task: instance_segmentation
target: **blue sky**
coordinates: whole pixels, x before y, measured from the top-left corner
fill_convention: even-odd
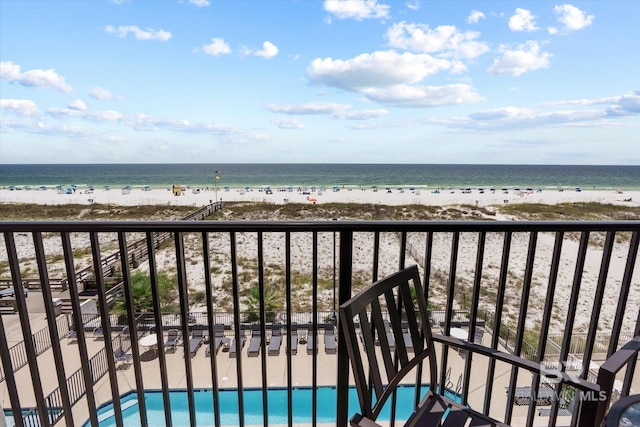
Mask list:
[[[450,1],[354,0],[300,1],[236,0],[112,1],[0,0],[0,163],[238,163],[242,162],[604,164],[640,164],[640,1],[530,2],[508,1],[484,2]]]

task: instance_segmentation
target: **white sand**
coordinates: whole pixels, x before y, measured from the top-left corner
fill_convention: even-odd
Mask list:
[[[259,190],[246,191],[238,189],[211,191],[202,190],[199,194],[193,194],[192,190],[188,190],[181,196],[174,196],[171,191],[159,189],[144,191],[139,188],[133,188],[130,194],[123,195],[121,190],[114,189],[108,190],[98,189],[87,195],[82,189],[73,194],[58,194],[54,189],[42,190],[0,190],[0,203],[63,204],[67,203],[84,204],[96,203],[134,206],[163,204],[170,205],[203,206],[216,199],[224,201],[240,201],[281,203],[315,203],[309,199],[315,199],[317,204],[337,202],[342,203],[365,203],[389,205],[475,205],[483,207],[508,203],[535,203],[550,204],[584,202],[596,202],[606,204],[625,204],[633,206],[640,206],[640,191],[626,191],[621,194],[613,191],[599,190],[583,190],[579,192],[572,190],[559,191],[551,190],[530,192],[509,190],[506,195],[499,189],[492,193],[487,190],[481,195],[477,189],[467,195],[458,190],[441,190],[438,195],[427,189],[421,189],[414,192],[407,190],[401,192],[394,188],[389,194],[384,188],[377,191],[354,189],[317,191],[307,195],[297,191],[281,192],[274,190],[273,195]]]
[[[480,193],[475,189],[470,195],[446,190],[436,194],[421,189],[419,194],[409,191],[348,190],[316,192],[308,195],[295,192],[275,192],[271,194],[256,190],[248,192],[233,189],[218,192],[216,196],[224,201],[245,201],[281,203],[315,203],[320,204],[333,202],[396,205],[475,205],[483,207],[508,203],[542,203],[547,204],[593,202],[640,206],[640,191],[617,192],[588,190],[580,191],[549,191],[514,194],[513,189],[506,195],[501,191]],[[188,191],[183,196],[173,196],[170,191],[157,189],[149,191],[134,189],[125,196],[118,190],[99,190],[89,193],[57,194],[55,190],[35,191],[0,190],[0,202],[51,204],[75,203],[80,204],[99,203],[130,206],[155,204],[172,205],[203,206],[216,198],[215,191],[202,191],[199,195]],[[541,321],[554,242],[554,235],[542,233],[538,236],[537,252],[526,324],[533,326]],[[505,307],[508,322],[515,328],[520,303],[521,283],[527,258],[528,234],[514,234],[512,244]],[[563,247],[560,274],[555,294],[552,331],[562,329],[574,276],[578,242],[576,238],[568,238]],[[583,274],[575,328],[584,331],[590,322],[594,295],[602,259],[601,245],[590,245]],[[607,284],[599,328],[606,331],[612,326],[628,251],[628,242],[616,244],[607,278]],[[434,241],[432,267],[433,302],[444,304],[444,287],[437,277],[448,277],[451,245],[451,234],[436,234]],[[466,288],[466,300],[470,299],[470,287],[474,281],[477,235],[468,233],[461,236],[456,287]],[[482,286],[494,293],[499,277],[503,239],[502,234],[489,234],[487,238]],[[217,296],[223,298],[226,292],[224,282],[229,280],[229,237],[210,235],[214,265],[222,266],[222,273],[212,275]],[[372,272],[373,237],[369,232],[354,235],[354,274],[367,280]],[[296,273],[311,274],[312,243],[310,233],[293,233],[292,238],[292,265]],[[188,282],[191,289],[204,290],[204,273],[198,252],[201,245],[199,236],[186,236]],[[399,242],[394,233],[386,233],[381,237],[380,277],[394,271],[398,264]],[[275,264],[284,266],[284,236],[276,233],[264,237],[265,265]],[[319,270],[325,279],[331,278],[333,254],[331,232],[319,235]],[[625,328],[633,327],[640,302],[640,274],[636,268],[625,315]],[[238,258],[256,260],[256,237],[254,233],[237,235]],[[420,263],[424,258],[424,235],[409,235],[409,243],[415,247],[415,259],[408,259],[407,264]],[[158,252],[158,264],[161,269],[175,269],[175,253],[173,248]],[[30,237],[18,236],[19,258],[34,258]],[[298,289],[294,299],[299,310],[310,309],[309,289]],[[45,249],[48,254],[60,253],[59,238],[45,239]],[[247,288],[256,284],[255,270],[240,266],[240,273],[246,268],[250,278],[240,285]],[[491,311],[496,302],[489,295],[484,295],[480,306]],[[331,291],[321,291],[320,299],[330,306]],[[61,266],[50,266],[52,277],[64,273]],[[73,247],[88,246],[87,239],[79,236]],[[465,297],[457,294],[455,308],[463,308]],[[590,241],[602,242],[604,237],[593,234]],[[88,260],[77,260],[77,268],[89,264]],[[4,251],[0,251],[0,261],[6,260]],[[144,262],[140,268],[148,268]]]

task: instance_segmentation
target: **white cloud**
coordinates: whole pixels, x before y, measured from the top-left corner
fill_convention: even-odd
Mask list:
[[[110,122],[116,122],[125,118],[125,115],[119,112],[113,110],[99,111],[89,111],[85,109],[71,108],[72,107],[64,109],[54,108],[48,110],[47,112],[50,116],[58,118],[78,118],[97,123]]]
[[[329,86],[337,87],[348,91],[361,92],[371,88],[388,87],[404,84],[417,83],[431,75],[454,68],[454,63],[448,60],[435,58],[427,54],[415,54],[407,52],[400,54],[392,50],[390,51],[379,51],[369,54],[362,54],[354,58],[346,60],[334,60],[330,58],[318,58],[312,61],[307,70],[307,75],[312,82]]]
[[[393,47],[424,53],[439,53],[439,56],[471,59],[479,56],[489,51],[489,47],[486,43],[475,41],[481,33],[470,31],[462,32],[452,25],[439,26],[432,30],[428,25],[420,24],[410,24],[403,21],[393,25],[387,31],[386,36],[389,40],[389,45]]]
[[[563,24],[565,31],[575,31],[580,30],[590,25],[595,17],[594,15],[587,15],[585,12],[574,6],[569,4],[565,4],[560,6],[556,5],[553,12],[559,15],[558,20]]]
[[[365,19],[384,19],[389,17],[389,6],[387,5],[378,4],[377,0],[324,0],[324,10],[340,19],[354,19],[358,21]]]
[[[287,118],[289,119],[272,120],[271,123],[282,129],[303,129],[304,125],[296,119],[294,118]]]
[[[311,102],[300,104],[289,104],[281,105],[271,104],[267,105],[267,109],[272,112],[290,115],[330,115],[337,119],[348,120],[363,120],[383,117],[389,113],[387,109],[355,110],[351,110],[352,106],[347,104],[343,104],[323,102]]]
[[[199,7],[206,7],[210,5],[210,1],[208,0],[189,0],[189,3]]]
[[[267,109],[272,112],[277,113],[293,115],[311,115],[334,114],[342,110],[351,108],[351,106],[347,104],[343,104],[323,102],[309,102],[311,103],[297,104],[287,104],[283,105],[271,104],[267,105]]]
[[[586,99],[550,102],[541,105],[536,108],[523,108],[511,106],[481,111],[462,117],[440,120],[442,119],[424,118],[422,122],[441,125],[452,128],[482,131],[535,129],[543,127],[604,127],[619,126],[615,119],[631,116],[640,116],[640,91],[633,91],[620,96],[607,97],[596,99]],[[595,108],[581,108],[582,107],[603,106],[599,109]],[[572,107],[564,110],[563,107]]]
[[[206,54],[213,56],[218,56],[231,53],[231,49],[227,43],[221,38],[212,38],[210,44],[202,46],[202,51]]]
[[[492,65],[487,71],[491,74],[510,74],[514,76],[518,76],[527,72],[549,67],[551,54],[541,51],[539,44],[535,41],[529,41],[524,44],[519,45],[516,50],[509,50],[506,46],[501,46],[502,57],[496,59]]]
[[[173,36],[170,32],[162,30],[157,30],[151,29],[143,30],[138,27],[134,25],[126,26],[120,26],[116,28],[111,25],[107,25],[104,30],[108,33],[115,34],[119,37],[125,37],[129,34],[132,33],[137,40],[152,40],[167,41]]]
[[[509,22],[509,28],[513,31],[525,31],[530,32],[538,30],[535,24],[535,18],[530,11],[525,9],[517,8],[514,15],[510,17]]]
[[[420,87],[404,85],[400,85],[387,88],[371,89],[364,93],[371,100],[384,104],[404,108],[422,108],[471,103],[479,102],[484,99],[469,85],[464,84],[453,84],[442,86],[424,86]]]
[[[420,9],[420,5],[419,1],[415,0],[414,1],[406,3],[406,7],[411,10],[415,11]]]
[[[67,93],[72,92],[72,87],[65,83],[65,78],[56,73],[54,69],[49,69],[45,70],[39,69],[32,69],[21,73],[21,67],[11,61],[4,61],[0,63],[0,80],[5,80],[11,82],[16,82],[27,87],[33,87],[42,89],[51,88]]]
[[[485,19],[485,15],[482,11],[473,10],[467,19],[467,23],[471,24],[475,24],[479,22],[481,18],[482,19]]]
[[[606,106],[605,112],[610,116],[630,116],[640,114],[640,91],[636,91],[632,92],[629,92],[621,96],[617,96],[594,99],[585,99],[566,101],[560,101],[545,103],[541,106],[548,107],[573,106],[581,106],[604,105]]]
[[[254,55],[262,57],[266,59],[270,59],[274,57],[278,54],[278,48],[272,43],[266,40],[263,44],[263,49],[254,52]]]
[[[339,111],[334,114],[334,117],[338,119],[349,120],[366,120],[379,118],[388,115],[389,111],[385,109],[377,109],[373,110],[353,110]]]
[[[24,99],[0,99],[0,110],[8,112],[12,112],[18,115],[28,117],[37,116],[40,114],[38,109],[36,103],[30,100]]]
[[[548,28],[548,33],[552,35],[554,35],[558,33],[559,32],[557,28],[552,26],[551,26],[549,27]]]
[[[89,96],[95,99],[102,100],[104,100],[113,99],[114,97],[110,91],[106,89],[99,87],[92,87],[89,92]]]
[[[419,108],[472,102],[476,102],[482,99],[471,86],[464,84],[454,84],[443,86],[415,86],[427,77],[441,71],[458,72],[465,68],[461,62],[435,58],[427,54],[415,54],[407,52],[400,54],[394,51],[379,51],[371,54],[363,54],[348,60],[338,60],[317,58],[308,66],[307,75],[311,82],[362,94],[371,101],[407,108]]]
[[[83,111],[87,110],[86,104],[82,101],[82,100],[78,99],[68,104],[68,108],[72,110]]]

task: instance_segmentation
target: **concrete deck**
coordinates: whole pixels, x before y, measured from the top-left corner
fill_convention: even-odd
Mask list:
[[[264,374],[270,387],[286,387],[288,375],[287,369],[286,336],[284,336],[279,356],[266,355],[267,369]],[[471,407],[482,408],[486,383],[487,360],[477,355],[472,358],[474,368],[469,387],[469,403]],[[506,388],[510,382],[511,366],[498,363],[493,384],[494,395],[492,400],[491,415],[501,419],[505,412]],[[294,386],[311,386],[313,381],[312,356],[307,354],[306,345],[299,344],[297,354],[291,356],[292,366],[292,381]],[[246,350],[249,344],[249,336],[240,356],[244,387],[262,387],[262,351],[258,357],[249,357]],[[175,351],[166,353],[169,387],[184,390],[187,386],[183,345]],[[321,335],[318,341],[317,366],[317,385],[336,385],[336,354],[326,354]],[[237,359],[230,357],[228,352],[219,351],[215,356],[218,372],[217,383],[219,388],[237,388]],[[159,359],[154,351],[140,347],[144,389],[161,389]],[[211,359],[204,354],[207,344],[203,344],[192,359],[193,383],[195,388],[212,388]],[[37,358],[37,366],[42,383],[42,388],[47,394],[58,386],[52,350],[48,350]],[[47,326],[41,292],[31,291],[28,298],[29,316],[32,333]],[[16,379],[19,386],[20,402],[23,407],[35,406],[30,368],[26,366],[16,372]],[[66,378],[81,367],[77,341],[70,342],[65,337],[61,340]],[[19,315],[2,315],[6,337],[10,347],[23,340]],[[117,372],[118,388],[122,394],[136,389],[133,364],[120,367]],[[464,359],[455,351],[449,351],[450,382],[455,386],[464,369]],[[94,387],[98,406],[112,400],[109,376],[105,375]],[[73,407],[73,417],[77,424],[90,418],[85,398]],[[104,340],[94,338],[87,332],[87,345],[90,358],[104,347]],[[524,425],[528,406],[514,406],[513,425]],[[0,386],[0,401],[3,408],[11,408],[5,381]],[[530,386],[532,376],[520,369],[517,386]],[[547,425],[549,418],[536,415],[535,425]],[[558,425],[568,425],[570,417],[558,417]],[[640,390],[640,379],[636,375],[633,389]],[[483,339],[486,345],[492,337],[486,333]],[[232,338],[231,332],[227,331],[228,337]]]

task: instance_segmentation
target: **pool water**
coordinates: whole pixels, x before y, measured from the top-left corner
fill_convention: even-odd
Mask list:
[[[287,388],[268,389],[268,424],[288,424]],[[317,387],[317,422],[335,424],[335,413],[337,394],[335,387]],[[294,388],[293,393],[293,423],[312,423],[312,387]],[[245,419],[245,425],[263,424],[262,389],[247,389],[243,392]],[[239,425],[237,390],[225,390],[219,390],[221,425]],[[170,394],[171,416],[174,427],[189,426],[189,410],[186,390],[172,390]],[[212,390],[194,390],[197,425],[214,425]],[[163,398],[162,391],[146,391],[145,396],[148,423],[151,427],[165,425]],[[127,426],[141,426],[136,392],[131,392],[121,397],[123,422]],[[400,386],[398,389],[396,415],[396,419],[407,419],[413,410],[414,386]],[[112,403],[98,409],[99,426],[115,426]],[[359,412],[356,388],[349,388],[349,415]],[[378,420],[388,420],[390,404],[387,404]],[[447,391],[447,397],[460,401],[459,397]],[[422,389],[423,396],[428,389],[425,385]],[[90,426],[88,421],[84,426]]]

